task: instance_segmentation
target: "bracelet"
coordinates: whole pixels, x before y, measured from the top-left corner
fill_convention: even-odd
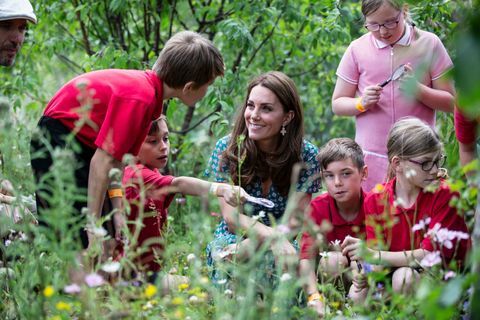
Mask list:
[[[367,110],[363,107],[362,102],[362,97],[359,97],[356,102],[355,107],[356,109],[362,113],[366,111]]]
[[[123,193],[122,189],[118,188],[114,188],[116,189],[110,189],[108,190],[108,194],[109,198],[112,198],[123,197]]]
[[[209,193],[214,195],[218,197],[218,192],[217,194],[219,185],[218,183],[211,183],[209,191]]]
[[[324,302],[324,296],[321,294],[317,292],[318,293],[314,293],[308,296],[308,299],[307,299],[309,303],[315,301],[319,301]]]

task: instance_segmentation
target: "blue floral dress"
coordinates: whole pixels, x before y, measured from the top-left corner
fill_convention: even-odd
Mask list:
[[[285,211],[287,203],[287,197],[281,195],[275,185],[271,185],[269,192],[266,196],[262,195],[262,185],[260,179],[256,179],[250,184],[243,187],[248,194],[257,197],[266,198],[272,201],[275,205],[271,210],[261,205],[248,203],[245,209],[245,214],[252,216],[260,216],[258,221],[268,226],[272,224],[269,216],[273,216],[275,220],[279,220],[283,215]],[[296,189],[297,191],[312,194],[318,191],[320,186],[320,182],[318,178],[319,168],[319,164],[316,158],[319,150],[311,143],[304,139],[303,144],[301,157],[307,168],[301,170]],[[226,222],[222,220],[215,230],[214,236],[214,240],[207,245],[207,263],[212,271],[211,275],[213,280],[219,280],[219,276],[215,268],[212,253],[220,251],[228,245],[242,241],[244,239],[238,239],[237,235],[229,232]],[[217,143],[208,163],[205,175],[211,178],[216,182],[229,182],[230,178],[228,165],[224,163],[220,163],[222,153],[225,151],[230,139],[230,135],[220,139]]]

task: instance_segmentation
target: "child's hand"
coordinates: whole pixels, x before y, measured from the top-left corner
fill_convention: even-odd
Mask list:
[[[357,261],[352,261],[350,266],[352,271],[352,280],[353,290],[357,293],[361,291],[366,288],[368,287],[367,277],[364,271],[364,269],[359,268],[358,265]]]
[[[243,204],[246,200],[248,195],[246,191],[242,188],[237,186],[232,186],[224,184],[221,188],[222,196],[226,202],[230,205],[236,208],[239,204]]]
[[[360,239],[349,236],[347,236],[344,240],[341,245],[342,250],[342,254],[352,260],[360,260],[361,258],[361,248],[362,244]]]
[[[372,85],[366,87],[361,97],[361,102],[364,109],[367,110],[375,105],[379,102],[380,98],[380,96],[381,92],[382,94],[383,88],[378,85]]]
[[[126,226],[125,216],[123,212],[115,212],[113,216],[113,221],[115,232],[115,240],[119,242],[123,240],[124,236],[123,235],[123,231]]]
[[[319,319],[323,319],[325,315],[325,307],[324,303],[320,300],[314,300],[309,302],[308,303],[308,307],[314,310],[317,314]]]

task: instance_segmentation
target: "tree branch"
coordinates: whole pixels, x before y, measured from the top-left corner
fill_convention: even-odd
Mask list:
[[[79,22],[83,40],[83,44],[86,51],[89,56],[93,55],[94,53],[91,48],[90,42],[89,41],[88,32],[86,28],[85,24],[81,17],[81,14],[79,10],[75,10],[77,20]],[[79,5],[77,0],[74,0],[73,3],[75,7],[79,7],[77,6]]]
[[[221,105],[217,104],[216,109],[203,117],[196,123],[193,126],[189,127],[188,126],[191,121],[191,116],[193,116],[193,112],[191,113],[190,120],[187,125],[185,120],[181,130],[179,131],[173,130],[169,131],[176,134],[184,135],[189,132],[195,129],[196,128],[206,120],[216,113],[221,111]],[[188,115],[188,111],[187,114],[184,119],[186,119]]]

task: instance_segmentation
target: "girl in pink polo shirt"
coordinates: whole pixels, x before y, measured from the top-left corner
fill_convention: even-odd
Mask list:
[[[371,190],[377,183],[384,183],[388,163],[386,153],[386,136],[392,125],[402,117],[413,116],[422,120],[432,127],[435,123],[435,111],[440,110],[452,113],[455,94],[453,84],[443,76],[453,65],[451,59],[439,38],[434,34],[420,30],[409,22],[407,7],[399,0],[362,0],[362,12],[365,18],[365,27],[369,32],[352,42],[347,49],[337,69],[337,81],[332,100],[333,113],[339,115],[356,117],[356,141],[363,148],[366,163],[369,169],[369,175],[364,185],[365,190]],[[395,69],[405,63],[406,76],[389,82],[383,86],[378,85],[389,79]],[[415,87],[414,92],[409,92],[406,88]],[[410,81],[415,81],[415,86],[410,86]]]
[[[451,191],[447,183],[438,176],[446,170],[441,168],[445,161],[442,145],[436,132],[421,120],[414,118],[405,118],[395,123],[389,134],[387,145],[389,165],[388,181],[383,186],[379,186],[366,197],[364,204],[368,254],[377,265],[391,267],[392,285],[393,292],[407,293],[412,291],[414,284],[418,282],[421,269],[437,265],[447,268],[464,263],[470,243],[470,239],[464,219],[450,203],[453,198],[459,197],[458,193]],[[361,241],[348,236],[342,244],[343,253],[353,260],[362,259]],[[366,280],[353,281],[359,288],[353,292],[352,300],[362,302],[367,293]]]

